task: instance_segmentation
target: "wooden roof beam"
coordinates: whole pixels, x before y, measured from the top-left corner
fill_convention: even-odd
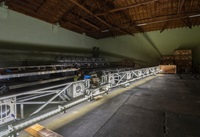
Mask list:
[[[189,18],[184,18],[186,19],[181,19],[182,22],[186,25],[187,25],[188,28],[192,29],[192,25]]]
[[[124,33],[131,34],[129,35],[135,36],[133,34],[124,30],[117,27],[118,26],[112,26],[105,21],[100,18],[97,16],[96,16],[89,10],[80,4],[78,2],[74,0],[70,0],[70,1],[82,9],[93,17],[100,21],[101,22],[105,25],[110,28],[113,28],[114,27],[115,29]]]
[[[100,28],[93,24],[83,19],[79,20],[86,24],[96,29],[96,30],[100,30]]]
[[[136,4],[130,5],[125,7],[117,8],[103,12],[104,13],[95,14],[95,16],[100,16],[106,14],[113,13],[114,12],[121,11],[136,7],[143,5],[145,5],[153,3],[159,0],[151,0],[149,1],[143,2]]]
[[[74,23],[71,23],[71,25],[79,29],[84,32],[89,32],[89,31],[85,29]]]
[[[166,22],[163,26],[161,30],[160,29],[160,33],[161,33],[168,27],[169,23],[170,22]]]
[[[178,10],[177,15],[178,17],[180,14],[180,13],[182,10],[185,0],[179,0]]]
[[[101,22],[105,25],[109,27],[111,27],[109,24],[100,18],[96,16],[94,16],[94,14],[89,10],[80,4],[76,1],[74,0],[69,0],[83,10],[89,14],[93,17],[100,21]]]
[[[117,8],[111,10],[105,11],[101,13],[94,14],[80,18],[77,18],[70,21],[68,22],[72,22],[76,20],[82,19],[86,19],[92,17],[103,16],[110,13],[114,13],[115,12],[124,10],[136,7],[143,5],[151,4],[152,3],[160,1],[158,0],[152,0],[148,1],[136,4],[130,5],[125,7]],[[81,5],[75,1],[74,5],[76,2],[77,4],[78,7],[78,4]],[[70,0],[71,2],[75,0]]]
[[[94,17],[107,26],[110,27],[110,25],[100,18],[93,15],[93,13],[89,10],[80,4],[76,1],[74,0],[69,0],[83,10],[89,14]]]
[[[64,17],[65,15],[69,13],[69,11],[70,11],[76,6],[73,5],[70,9],[66,9],[65,13],[64,11],[62,15],[60,15],[60,16],[57,20],[56,22],[60,22]]]
[[[83,6],[75,0],[68,0],[70,1],[76,5],[80,8],[85,11],[91,15],[93,15],[93,13],[89,10]]]
[[[79,20],[86,24],[96,29],[96,30],[100,30],[100,28],[93,24],[83,19]],[[65,19],[61,19],[66,23],[70,23],[74,24],[71,22],[67,22],[67,20]]]
[[[125,28],[139,26],[151,25],[152,24],[161,23],[171,21],[182,19],[191,18],[200,17],[200,14],[196,14],[194,15],[185,15],[177,17],[167,19],[155,21],[149,21],[145,23],[145,22],[140,24],[136,24],[128,25],[125,24],[121,26],[118,27],[121,28]],[[154,18],[153,19],[159,18],[158,19],[161,17],[157,18],[159,17],[156,17]]]
[[[37,13],[40,12],[41,8],[47,3],[47,0],[43,0],[37,8],[35,12]]]

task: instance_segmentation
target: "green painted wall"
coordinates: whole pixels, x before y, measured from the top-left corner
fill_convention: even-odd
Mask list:
[[[149,34],[149,38],[152,39],[155,44],[163,55],[169,55],[174,53],[172,52],[176,49],[192,49],[193,51],[193,55],[194,63],[196,64],[200,63],[200,36],[199,38],[200,32],[200,27],[198,27],[196,26],[191,29],[187,28],[180,28],[172,30],[166,30],[162,33],[156,32],[147,33]]]
[[[124,58],[129,58],[133,59],[138,63],[140,63],[144,65],[156,65],[158,61],[159,55],[154,49],[151,45],[145,38],[143,35],[144,34],[139,34],[134,36],[119,36],[121,37],[103,39],[98,41],[100,46],[100,49],[104,51],[124,56]]]
[[[193,27],[192,29],[186,28],[181,28],[170,30],[165,30],[165,31],[161,33],[158,31],[150,32],[143,34],[137,34],[133,37],[134,36],[122,36],[120,37],[103,39],[98,41],[101,48],[101,50],[108,51],[117,54],[125,56],[143,62],[146,64],[154,65],[159,63],[159,55],[156,51],[157,48],[161,55],[172,55],[174,50],[177,49],[192,49],[193,51],[193,56],[195,65],[196,64],[200,63],[200,27]],[[156,48],[153,47],[155,46]]]
[[[189,48],[192,49],[196,47],[200,46],[200,41],[199,37],[200,31],[200,27],[193,27],[192,29],[186,28],[179,28],[171,30],[165,30],[164,32],[160,33],[156,31],[157,32],[152,32],[148,33],[148,35],[153,41],[156,45],[160,51],[163,55],[172,54],[174,49],[185,49]]]
[[[0,16],[0,65],[3,66],[7,64],[10,65],[17,65],[21,62],[32,61],[38,62],[36,61],[51,61],[55,59],[55,57],[61,54],[67,55],[70,53],[81,54],[79,53],[90,54],[91,56],[92,47],[97,45],[97,40],[90,37],[85,36],[59,27],[57,31],[52,31],[52,24],[21,14],[11,10],[8,10],[8,14],[7,18],[2,18],[1,13]]]
[[[150,32],[142,34],[137,34],[133,37],[134,36],[121,36],[114,38],[109,38],[97,40],[59,27],[57,32],[52,31],[52,24],[9,10],[8,17],[5,19],[0,17],[0,65],[6,64],[11,65],[17,65],[24,62],[29,61],[33,61],[37,62],[41,61],[52,62],[57,56],[62,55],[69,55],[84,54],[91,55],[92,47],[96,46],[100,47],[100,50],[103,55],[113,60],[117,60],[121,59],[128,58],[135,60],[135,62],[148,66],[157,65],[159,62],[160,55],[171,55],[175,49],[193,49],[195,65],[196,64],[200,63],[200,40],[199,36],[200,32],[200,27],[193,27],[192,29],[186,28],[182,28],[170,30],[166,30],[161,33],[158,31]]]
[[[47,45],[49,46],[64,47],[73,47],[90,48],[91,46],[96,44],[96,40],[92,38],[79,34],[76,33],[62,28],[58,28],[58,32],[53,32],[52,29],[52,24],[24,15],[13,11],[9,10],[9,13],[7,19],[0,18],[0,41],[9,42],[19,43]]]

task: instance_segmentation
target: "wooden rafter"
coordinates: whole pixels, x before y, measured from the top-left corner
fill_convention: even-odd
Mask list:
[[[160,31],[161,34],[169,25],[169,22],[167,21],[163,26],[161,30]]]
[[[184,18],[180,20],[189,28],[192,29],[192,25],[190,19],[188,18]]]
[[[125,7],[110,9],[112,10],[104,11],[104,12],[91,15],[80,18],[77,18],[73,20],[70,21],[72,21],[80,19],[85,19],[89,18],[93,16],[102,16],[112,13],[125,10],[137,7],[149,4],[159,1],[157,0],[151,0],[149,1],[144,2],[137,4],[133,4]],[[76,0],[75,2],[77,3]]]
[[[179,16],[179,15],[182,10],[185,0],[179,0],[178,9],[177,16]]]
[[[125,10],[132,8],[133,8],[144,5],[153,3],[154,2],[159,1],[157,0],[149,0],[151,1],[141,2],[143,3],[134,4],[124,7],[112,9],[104,12],[103,13],[95,14],[95,16],[100,16],[106,14],[112,13]]]
[[[103,20],[99,17],[98,16],[94,16],[94,14],[89,10],[80,4],[78,2],[74,0],[70,0],[70,1],[82,9],[86,12],[91,15],[105,25],[110,28],[113,28],[114,27],[115,29],[124,33],[131,34],[129,35],[135,36],[133,34],[129,32],[119,28],[117,26],[112,26],[105,21]]]
[[[147,20],[147,21],[140,24],[133,24],[129,23],[132,25],[127,24],[123,24],[120,26],[118,27],[121,28],[127,28],[137,26],[151,25],[154,24],[161,23],[165,22],[178,20],[193,17],[191,16],[198,17],[199,17],[199,14],[195,14],[191,15],[185,15],[177,17],[172,17],[167,19],[163,19],[163,20],[159,18],[161,17],[154,17],[153,19],[157,21],[153,21]]]
[[[56,15],[56,13],[52,11],[48,12],[49,10],[47,7],[46,9],[44,5],[48,5],[47,1],[43,1],[43,3],[39,4],[35,3],[31,1],[24,0],[24,2],[22,1],[14,1],[12,0],[6,3],[7,4],[10,6],[11,5],[13,7],[19,7],[17,8],[22,9],[21,11],[25,10],[26,11],[29,13],[33,14],[35,18],[36,17],[40,17],[38,18],[44,17],[42,18],[47,18],[47,17],[43,15],[45,14],[49,14],[51,15],[51,19],[47,19],[50,20],[52,20],[52,16],[54,19]],[[51,21],[51,23],[55,23],[53,22]],[[26,2],[29,4],[24,3]],[[37,8],[40,7],[39,9]]]
[[[35,11],[36,13],[40,11],[40,9],[44,6],[47,1],[48,0],[43,0]]]
[[[70,8],[71,9],[66,9],[65,12],[64,11],[62,15],[60,15],[60,18],[59,16],[56,22],[60,22],[64,17],[64,15],[65,17],[67,13],[68,14],[75,6],[75,5]]]
[[[73,30],[79,33],[86,32],[88,36],[91,36],[95,38],[101,38],[122,35],[127,34],[134,35],[131,33],[141,33],[149,31],[159,30],[161,32],[168,28],[185,27],[192,28],[193,25],[200,25],[200,4],[199,0],[133,0],[71,0],[67,1],[53,0],[33,0],[35,1],[27,0],[4,0],[6,5],[11,9],[44,21],[54,24],[58,22],[63,27],[67,29]],[[110,30],[104,34],[102,31],[105,30]]]
[[[82,27],[81,27],[78,25],[74,23],[71,23],[71,25],[77,28],[83,32],[89,32],[89,31],[85,29]]]
[[[100,30],[100,28],[93,24],[88,21],[87,21],[83,19],[81,19],[82,22],[96,29],[96,30]]]
[[[95,3],[100,10],[104,10],[106,8],[106,4],[108,1],[106,0],[106,2],[104,4],[103,8],[101,6],[100,7],[98,1],[95,0]],[[114,34],[114,31],[112,29],[109,30],[110,31],[113,38],[115,38],[115,34]],[[110,22],[107,18],[106,15],[104,15],[105,20],[109,23],[108,23],[113,25],[113,23]],[[104,8],[104,9],[103,8]]]

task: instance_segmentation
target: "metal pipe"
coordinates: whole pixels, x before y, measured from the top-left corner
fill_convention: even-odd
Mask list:
[[[22,119],[26,122],[23,122],[13,126],[10,126],[10,130],[8,131],[0,132],[0,135],[3,137],[7,137],[12,135],[18,132],[19,131],[20,131],[29,126],[43,120],[59,113],[67,109],[83,102],[88,100],[89,98],[90,97],[85,97],[83,98],[78,100],[71,103],[67,104],[63,106],[60,106],[56,109],[50,112],[43,114],[42,114],[39,116],[34,116],[34,114],[31,118],[29,117]]]
[[[73,84],[74,83],[86,81],[87,80],[82,80],[74,82],[73,82],[62,84],[57,85],[48,87],[35,90],[33,90],[21,93],[11,95],[5,96],[0,97],[0,100],[5,100],[6,99],[15,97],[29,94],[37,93],[41,91],[44,92],[43,90],[46,90],[54,88],[63,87],[69,84]]]
[[[119,79],[120,80],[116,83],[119,84],[122,79],[128,74],[126,73]]]
[[[21,102],[35,99],[39,98],[53,94],[56,94],[54,93],[48,93],[40,95],[35,95],[32,97],[28,97],[24,99],[19,99],[18,102]]]
[[[24,104],[20,104],[20,111],[21,119],[25,118],[24,117]]]
[[[41,110],[49,103],[52,101],[63,92],[69,87],[73,84],[70,84],[68,85],[63,89],[57,93],[57,94],[52,97],[44,104],[31,114],[32,115],[39,112]]]
[[[21,104],[19,105],[23,104],[25,105],[38,104],[45,104],[47,102],[43,101],[44,102],[40,101],[36,101],[38,102],[18,102],[15,104]],[[61,104],[67,102],[65,101],[66,102],[62,101],[56,101],[48,103],[51,104]]]
[[[74,77],[75,75],[71,76],[69,76],[61,78],[57,78],[53,79],[45,80],[33,82],[29,83],[31,82],[23,84],[12,85],[10,86],[9,87],[10,90],[24,87],[32,86],[40,84],[44,84],[47,83],[59,81],[69,79]]]

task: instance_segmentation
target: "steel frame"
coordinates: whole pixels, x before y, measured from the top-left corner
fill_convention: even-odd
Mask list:
[[[16,94],[2,97],[0,97],[0,102],[4,102],[7,100],[13,99],[14,101],[9,102],[15,109],[17,105],[20,113],[20,116],[4,122],[1,121],[2,116],[0,116],[0,124],[4,126],[2,126],[0,132],[0,136],[5,137],[3,136],[9,137],[13,136],[19,131],[35,123],[57,114],[64,111],[69,108],[75,105],[88,100],[92,100],[96,96],[103,94],[108,94],[110,89],[119,86],[125,86],[123,87],[129,86],[130,82],[152,75],[155,75],[160,72],[159,67],[153,67],[149,68],[145,68],[136,70],[132,70],[124,71],[122,70],[114,71],[118,73],[111,73],[111,70],[109,73],[102,75],[101,80],[100,86],[95,88],[91,88],[89,79],[73,82],[62,84],[31,91]],[[27,117],[25,117],[24,110],[24,105],[39,105],[39,107]],[[57,106],[47,111],[46,107],[52,104]],[[17,111],[15,111],[15,116],[17,116]],[[0,106],[1,107],[3,103],[1,103]],[[2,109],[0,112],[2,113]]]

